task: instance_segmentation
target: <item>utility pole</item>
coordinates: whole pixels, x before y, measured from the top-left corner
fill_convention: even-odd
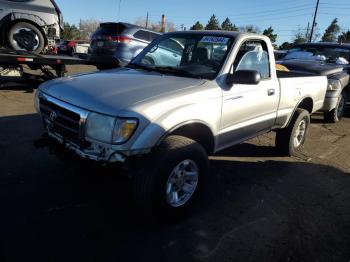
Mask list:
[[[306,29],[305,39],[307,40],[309,36],[310,22],[308,22],[307,31]]]
[[[317,2],[315,12],[312,26],[310,36],[309,42],[312,42],[313,35],[316,25],[316,19],[318,11],[319,4],[319,0],[317,0]]]
[[[147,30],[148,26],[149,14],[147,11],[146,21],[146,25],[145,26]]]
[[[164,13],[162,16],[161,23],[161,32],[163,32],[164,34],[165,30],[166,20]]]

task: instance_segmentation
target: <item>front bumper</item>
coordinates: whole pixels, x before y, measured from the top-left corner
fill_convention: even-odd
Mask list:
[[[320,112],[329,112],[336,108],[338,103],[339,97],[341,93],[341,91],[327,91],[323,106],[320,110]]]
[[[137,156],[142,156],[146,155],[151,152],[151,149],[138,150],[130,151],[117,151],[113,149],[111,145],[108,145],[89,141],[87,146],[79,146],[71,142],[66,140],[59,135],[48,131],[47,133],[48,137],[52,139],[57,143],[62,146],[66,149],[74,153],[78,156],[84,159],[91,160],[95,162],[108,163],[125,163],[129,158]]]

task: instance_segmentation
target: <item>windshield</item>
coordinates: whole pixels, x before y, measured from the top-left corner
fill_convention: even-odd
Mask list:
[[[328,63],[345,64],[349,64],[350,58],[350,50],[345,48],[338,47],[320,46],[312,45],[314,46],[301,46],[291,49],[286,55],[283,59],[298,59],[311,60],[324,61]]]
[[[233,42],[233,38],[212,35],[198,34],[169,34],[161,37],[154,41],[129,64],[129,67],[137,67],[146,70],[157,71],[163,73],[173,74],[183,76],[197,78],[214,79],[219,72],[226,58],[228,52]]]

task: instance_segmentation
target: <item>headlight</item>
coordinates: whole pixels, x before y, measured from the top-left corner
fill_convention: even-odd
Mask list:
[[[136,119],[130,119],[116,118],[100,114],[94,113],[90,113],[87,119],[86,128],[86,136],[95,140],[107,143],[118,144],[126,142],[130,138],[134,132],[137,126],[138,122]]]
[[[88,116],[86,124],[86,136],[88,137],[102,142],[111,143],[112,139],[112,135],[114,127],[116,120],[114,117],[111,117],[95,113],[90,113]]]
[[[328,82],[328,86],[327,90],[330,91],[334,91],[341,90],[342,86],[341,88],[341,84],[339,80],[331,79],[329,79]]]
[[[35,91],[34,98],[34,106],[37,113],[40,113],[40,92],[39,88]]]

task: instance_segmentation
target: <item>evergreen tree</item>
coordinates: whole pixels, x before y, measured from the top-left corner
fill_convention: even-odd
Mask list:
[[[198,20],[190,29],[191,30],[203,30],[204,27],[203,26]]]
[[[222,24],[221,23],[221,28],[222,30],[231,31],[236,31],[233,29],[235,29],[233,24],[232,23],[229,18],[226,18]]]
[[[338,20],[336,17],[331,23],[329,26],[325,31],[324,35],[322,37],[322,42],[336,42],[337,40],[337,35],[339,34],[340,30],[340,26],[338,24]]]
[[[209,23],[205,26],[205,30],[220,30],[219,22],[215,15],[213,14],[208,22]]]
[[[287,50],[292,48],[293,46],[293,44],[288,42],[285,42],[281,44],[279,48],[281,50]]]
[[[350,43],[350,31],[346,31],[348,32],[343,32],[338,38],[338,42],[341,43]]]
[[[64,29],[61,37],[65,40],[71,40],[80,39],[81,35],[80,30],[74,25],[70,25],[71,24],[67,23],[68,22],[64,23]]]
[[[263,31],[263,35],[264,35],[270,38],[271,42],[274,43],[276,42],[277,38],[277,34],[273,34],[274,31],[272,27],[270,25],[270,27],[266,29]]]

